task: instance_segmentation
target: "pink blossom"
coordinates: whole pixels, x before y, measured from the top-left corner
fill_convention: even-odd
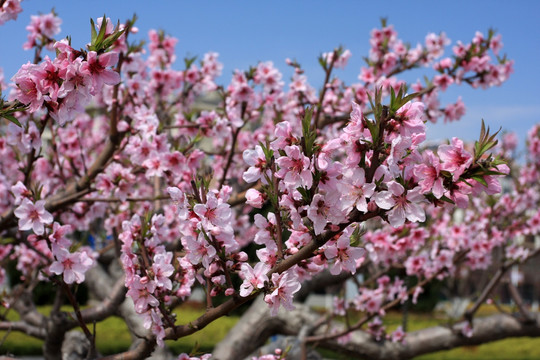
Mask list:
[[[347,210],[351,209],[351,207],[355,208],[359,211],[366,213],[367,211],[367,199],[373,196],[375,189],[375,184],[365,182],[365,170],[362,168],[348,169],[344,175],[345,184],[344,184],[342,192],[341,203],[342,209]]]
[[[188,252],[187,257],[191,263],[191,264],[196,265],[202,262],[203,266],[208,269],[216,254],[216,249],[211,245],[207,242],[203,235],[200,235],[197,240],[191,236],[187,236],[182,239],[182,242]]]
[[[35,112],[40,108],[44,101],[44,97],[43,90],[41,86],[41,81],[44,77],[40,70],[40,66],[28,63],[21,67],[17,73],[10,79],[17,85],[15,96],[20,102],[30,106],[28,111]]]
[[[6,0],[2,5],[0,8],[0,25],[3,25],[6,21],[11,20],[16,20],[19,13],[22,12],[22,8],[21,8],[20,4],[22,0]]]
[[[245,150],[243,153],[243,158],[246,163],[250,166],[246,172],[244,172],[243,177],[244,181],[249,183],[254,182],[262,178],[264,184],[264,177],[263,173],[266,169],[267,165],[266,158],[262,149],[258,144],[254,150]]]
[[[293,296],[301,287],[300,283],[294,275],[292,275],[291,270],[289,270],[281,274],[273,273],[271,281],[274,287],[274,290],[264,298],[265,302],[269,304],[271,308],[271,315],[276,316],[281,305],[288,310],[292,310],[295,308],[292,304]]]
[[[142,313],[149,310],[149,307],[156,307],[159,305],[159,301],[155,298],[153,294],[156,288],[156,285],[154,281],[148,279],[146,276],[141,278],[140,276],[136,275],[128,285],[129,289],[127,293],[133,300],[135,305],[135,309],[138,313]]]
[[[206,204],[197,204],[193,207],[193,211],[198,215],[201,220],[201,225],[205,228],[211,230],[217,227],[225,227],[230,224],[230,221],[232,216],[232,212],[230,205],[217,198],[213,192],[209,192],[207,195],[207,200]]]
[[[301,187],[311,188],[313,182],[313,178],[310,167],[310,160],[303,154],[298,146],[294,145],[292,146],[285,146],[285,153],[287,154],[276,159],[276,163],[280,168],[276,175],[280,178],[282,178],[284,183],[288,186],[294,188]]]
[[[329,193],[324,196],[321,194],[316,194],[313,199],[307,212],[308,217],[313,223],[315,235],[322,233],[328,222],[337,225],[345,220],[345,214],[340,209],[338,205],[339,197],[339,193],[333,192],[335,193]]]
[[[86,62],[82,64],[81,71],[89,74],[92,78],[93,86],[90,94],[95,95],[102,88],[103,84],[112,85],[117,85],[120,81],[120,75],[115,71],[107,68],[107,67],[116,65],[118,61],[118,53],[110,52],[99,55],[94,51],[89,51]]]
[[[53,223],[53,216],[44,208],[45,202],[44,200],[37,201],[35,204],[27,198],[24,198],[20,206],[14,212],[15,216],[19,218],[19,230],[24,231],[32,229],[36,235],[42,235],[44,232],[44,226]]]
[[[352,102],[352,110],[350,114],[350,121],[344,129],[344,132],[349,135],[353,139],[358,139],[362,136],[364,128],[363,123],[364,119],[363,118],[363,114],[361,106],[354,102]]]
[[[406,137],[412,137],[415,135],[423,135],[426,129],[424,121],[425,115],[425,104],[419,101],[409,102],[402,106],[396,113],[396,117],[397,121],[401,124],[399,128],[399,132],[401,136]],[[421,140],[423,141],[426,135]]]
[[[244,280],[240,288],[240,295],[244,297],[249,296],[255,289],[259,289],[263,288],[266,282],[268,282],[268,278],[266,274],[269,272],[270,268],[267,264],[260,262],[255,265],[255,268],[252,268],[248,263],[242,263],[240,275]]]
[[[159,312],[152,308],[148,311],[143,313],[144,320],[143,322],[143,326],[148,329],[151,329],[153,334],[156,336],[156,341],[159,347],[164,347],[165,330],[161,316],[160,317]]]
[[[357,268],[357,261],[363,257],[365,253],[364,249],[350,246],[350,236],[352,231],[351,227],[346,229],[351,229],[350,231],[344,231],[343,233],[335,243],[329,243],[324,251],[326,258],[331,259],[335,258],[334,263],[330,269],[331,275],[336,275],[340,273],[344,270],[346,270],[354,274]]]
[[[170,277],[174,272],[174,268],[171,262],[173,254],[170,252],[160,254],[156,254],[154,257],[152,266],[153,274],[154,272],[155,283],[158,288],[163,288],[168,290],[172,290],[172,283]]]
[[[69,248],[71,241],[65,236],[73,231],[71,225],[61,225],[55,221],[53,224],[52,232],[49,236],[49,240],[52,246],[57,246],[65,248]]]
[[[405,342],[406,334],[403,330],[402,326],[400,325],[390,336],[391,341],[395,343],[403,343]]]
[[[462,326],[461,331],[462,335],[468,338],[472,337],[474,333],[473,328],[470,322],[467,322]]]
[[[15,200],[14,205],[19,205],[24,198],[29,198],[31,195],[31,193],[21,181],[18,181],[16,184],[11,187],[11,191],[14,196],[15,196]]]
[[[444,91],[454,82],[453,78],[446,74],[441,74],[443,75],[437,75],[433,78],[433,82],[435,86],[439,87],[442,91]]]
[[[424,197],[420,192],[420,186],[406,192],[402,185],[394,181],[393,181],[388,184],[388,191],[384,191],[377,193],[374,197],[376,203],[381,209],[390,210],[387,214],[389,223],[394,227],[398,227],[404,224],[406,218],[412,222],[425,221],[425,213],[419,203],[425,201]]]
[[[453,180],[457,181],[461,175],[471,164],[473,160],[472,155],[464,149],[463,142],[457,138],[453,137],[451,145],[440,145],[438,149],[438,154],[443,163],[442,164],[441,169],[444,170],[449,171],[453,173]]]
[[[415,166],[414,172],[415,176],[419,179],[419,184],[421,188],[421,193],[425,194],[431,191],[436,198],[439,199],[443,196],[444,192],[443,180],[444,180],[440,173],[440,165],[439,158],[430,151],[426,151],[424,154],[424,162],[416,167]]]
[[[451,104],[447,105],[446,109],[444,110],[445,122],[458,120],[464,116],[466,112],[465,104],[463,102],[461,98],[462,97],[459,97],[455,104]]]
[[[56,260],[49,268],[50,271],[58,275],[63,274],[64,281],[68,284],[72,284],[73,282],[80,283],[84,282],[85,278],[85,274],[95,263],[93,259],[84,251],[80,251],[71,253],[64,248],[58,248],[54,253]]]

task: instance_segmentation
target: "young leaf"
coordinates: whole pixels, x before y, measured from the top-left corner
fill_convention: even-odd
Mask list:
[[[16,125],[20,127],[22,127],[22,126],[18,120],[13,116],[8,114],[3,114],[0,116],[5,118]]]

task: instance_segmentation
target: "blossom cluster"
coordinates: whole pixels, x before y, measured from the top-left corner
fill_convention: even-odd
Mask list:
[[[42,270],[49,274],[62,275],[64,281],[68,284],[84,282],[86,272],[95,265],[96,254],[89,247],[85,246],[71,252],[72,241],[66,236],[73,231],[70,225],[61,225],[57,222],[52,223],[54,219],[51,213],[44,208],[45,200],[33,201],[30,191],[20,181],[11,189],[16,198],[15,203],[19,204],[14,213],[19,220],[18,227],[21,232],[32,230],[33,234],[28,236],[29,246],[17,245],[14,249],[14,256],[19,258],[17,266],[20,271],[27,276],[36,270]],[[39,249],[40,253],[45,259],[38,257],[35,248]]]
[[[514,149],[511,136],[497,149],[493,135],[482,126],[481,138],[472,148],[457,138],[431,149],[424,149],[427,121],[460,119],[466,108],[461,100],[441,108],[439,93],[459,83],[481,88],[500,85],[512,73],[512,61],[498,55],[502,46],[500,35],[477,33],[471,42],[453,47],[454,58],[443,57],[450,42],[444,33],[427,35],[424,43],[411,48],[386,24],[371,33],[370,52],[357,83],[349,85],[332,75],[332,69],[348,66],[352,52],[342,48],[321,54],[320,63],[328,79],[317,95],[297,61],[286,61],[295,71],[288,83],[272,62],[262,62],[244,72],[236,69],[228,86],[215,84],[223,69],[216,52],[184,60],[184,70],[175,70],[177,39],[162,32],[150,31],[147,57],[142,46],[127,39],[137,32],[131,21],[114,29],[105,17],[98,22],[87,50],[76,51],[67,40],[55,41],[61,20],[53,13],[31,18],[28,47],[38,52],[51,45],[57,56],[26,64],[12,77],[11,99],[27,106],[15,114],[21,126],[12,121],[5,127],[7,136],[0,138],[0,189],[1,231],[17,227],[16,244],[0,245],[0,261],[14,259],[23,276],[49,280],[58,274],[66,284],[85,282],[85,273],[97,263],[98,253],[76,240],[74,231],[93,236],[96,249],[120,259],[125,275],[125,288],[144,324],[162,347],[165,339],[174,337],[182,319],[175,319],[174,307],[191,296],[197,286],[204,290],[208,310],[223,297],[238,306],[261,293],[273,316],[281,309],[293,310],[293,299],[303,283],[326,270],[333,275],[362,272],[365,261],[384,273],[369,284],[363,284],[350,302],[337,298],[334,313],[363,312],[371,318],[366,330],[375,338],[402,342],[405,336],[401,328],[388,335],[382,323],[387,304],[416,301],[423,291],[422,285],[412,287],[400,277],[390,277],[383,272],[400,267],[404,275],[427,281],[456,276],[457,260],[465,270],[487,269],[492,263],[492,250],[502,247],[505,259],[526,260],[530,251],[508,239],[539,234],[540,212],[534,211],[538,198],[540,139],[538,126],[529,135],[530,160],[520,170],[518,186],[487,207],[489,199],[502,191],[499,178],[514,171],[494,151],[506,154]],[[399,76],[411,67],[427,66],[436,73],[424,83],[409,85]],[[200,99],[211,93],[218,99],[211,110]],[[509,224],[503,220],[515,213],[525,214]],[[282,358],[280,353],[261,358]]]

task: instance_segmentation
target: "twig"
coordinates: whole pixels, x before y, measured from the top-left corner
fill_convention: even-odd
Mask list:
[[[512,298],[519,310],[521,314],[527,322],[528,321],[534,321],[534,317],[526,308],[522,298],[517,288],[510,282],[508,282],[507,285],[510,294]]]

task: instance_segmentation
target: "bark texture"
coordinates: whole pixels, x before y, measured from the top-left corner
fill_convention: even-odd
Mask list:
[[[398,344],[387,341],[377,342],[366,333],[358,331],[352,334],[352,339],[348,344],[342,345],[333,341],[322,343],[321,346],[341,352],[353,358],[360,359],[366,358],[373,359],[409,359],[424,354],[465,346],[478,345],[512,337],[540,337],[540,315],[536,315],[534,320],[526,321],[511,315],[498,314],[487,317],[475,319],[473,323],[473,333],[471,337],[464,336],[461,331],[466,323],[460,323],[452,327],[437,326],[410,333],[406,336],[406,344]]]
[[[384,340],[377,341],[364,331],[356,331],[352,333],[350,341],[346,344],[341,344],[334,340],[319,342],[316,346],[333,350],[346,355],[352,359],[371,359],[375,360],[398,359],[411,359],[419,355],[466,346],[478,345],[512,337],[540,337],[540,314],[536,314],[528,318],[506,314],[498,314],[487,317],[474,319],[472,336],[468,337],[462,334],[462,329],[467,325],[466,321],[452,326],[436,326],[407,334],[406,341],[402,344]],[[273,347],[262,347],[270,336],[277,334],[289,335],[279,341],[286,341],[290,344],[302,344],[303,337],[310,334],[321,335],[328,331],[326,324],[319,327],[313,327],[317,323],[322,324],[320,317],[306,306],[301,304],[295,304],[296,309],[289,312],[281,309],[276,317],[271,317],[267,306],[262,299],[258,298],[224,340],[217,345],[213,354],[216,360],[233,360],[248,358],[248,356],[272,353]],[[342,330],[345,326],[340,323],[333,323],[330,328]],[[306,344],[309,353],[310,344]]]

